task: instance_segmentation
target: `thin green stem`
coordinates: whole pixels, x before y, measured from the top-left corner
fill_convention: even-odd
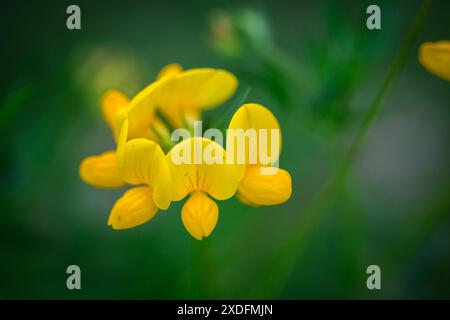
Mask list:
[[[391,66],[387,75],[369,111],[366,115],[359,129],[348,153],[341,165],[338,176],[344,176],[366,141],[370,131],[382,110],[384,109],[386,100],[390,92],[397,77],[401,71],[413,46],[419,32],[424,22],[432,2],[432,0],[425,0],[422,5],[416,18],[414,23],[408,33],[395,60]]]
[[[393,279],[401,276],[404,269],[408,267],[411,261],[422,247],[424,243],[428,240],[450,216],[450,199],[448,195],[450,188],[450,184],[447,184],[443,191],[433,199],[431,203],[423,207],[405,221],[405,226],[401,232],[396,234],[396,238],[392,241],[393,247],[389,252],[382,252],[386,255],[379,259],[391,264],[390,268],[383,281],[387,283],[393,283]]]
[[[261,281],[258,282],[258,286],[252,294],[264,297],[272,297],[279,294],[284,287],[292,272],[300,255],[306,248],[306,239],[311,235],[315,225],[320,221],[331,205],[356,158],[359,154],[366,141],[371,129],[385,105],[386,100],[394,84],[397,77],[401,71],[412,48],[419,31],[424,22],[432,2],[432,0],[425,0],[422,5],[415,20],[401,46],[400,50],[390,68],[375,99],[370,108],[357,132],[355,137],[347,153],[328,182],[319,191],[309,204],[303,213],[295,223],[293,228],[286,238],[281,248],[268,263],[268,267],[263,274]]]
[[[206,238],[201,241],[193,240],[192,253],[192,278],[193,278],[190,296],[199,299],[216,299],[221,296],[220,277],[219,278],[220,266],[217,264],[214,253],[214,244],[212,238]]]

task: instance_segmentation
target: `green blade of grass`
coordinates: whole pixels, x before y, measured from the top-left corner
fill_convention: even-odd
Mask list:
[[[285,286],[296,265],[296,262],[307,247],[307,241],[319,221],[324,217],[336,196],[351,167],[365,143],[372,127],[385,105],[386,99],[391,91],[397,77],[400,73],[413,46],[418,33],[422,26],[428,13],[432,0],[425,0],[420,8],[416,18],[404,40],[401,47],[370,108],[357,132],[355,137],[348,151],[329,180],[313,198],[304,212],[294,223],[292,230],[288,233],[281,247],[271,259],[253,291],[251,296],[272,297],[277,296]]]

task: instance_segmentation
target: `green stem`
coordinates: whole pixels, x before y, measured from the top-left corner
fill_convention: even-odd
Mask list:
[[[306,239],[311,235],[315,225],[324,215],[334,199],[351,166],[360,152],[366,141],[370,131],[385,105],[386,100],[391,90],[396,79],[405,63],[409,53],[413,46],[418,33],[424,22],[432,2],[432,0],[425,0],[422,5],[415,20],[406,37],[376,97],[357,132],[355,137],[347,153],[328,182],[322,188],[311,201],[306,209],[296,222],[292,230],[286,238],[281,248],[269,262],[268,267],[253,294],[272,297],[280,293],[290,276],[296,264],[298,257],[306,248]]]
[[[392,241],[393,247],[384,257],[380,257],[387,265],[388,261],[391,264],[388,272],[384,278],[386,283],[394,283],[394,279],[402,275],[403,271],[410,266],[412,260],[420,249],[423,248],[423,244],[434,234],[445,221],[449,219],[450,213],[450,199],[448,195],[450,188],[448,183],[441,193],[429,204],[423,207],[414,215],[409,216],[405,223],[405,227],[401,233],[396,234],[396,238]]]
[[[424,22],[432,2],[432,0],[425,0],[422,5],[413,25],[404,41],[400,50],[386,77],[378,94],[363,122],[349,151],[347,161],[344,161],[342,171],[346,171],[362,147],[364,145],[370,130],[385,105],[386,100],[393,86],[395,80],[401,71],[412,48],[419,32]]]
[[[216,299],[221,296],[220,279],[219,272],[220,274],[220,266],[216,263],[213,240],[210,238],[206,238],[201,241],[193,240],[192,257],[192,278],[193,278],[191,290],[189,297],[197,299]]]

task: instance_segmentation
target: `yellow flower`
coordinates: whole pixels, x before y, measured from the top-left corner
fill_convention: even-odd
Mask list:
[[[242,202],[252,206],[269,205],[275,205],[280,204],[286,201],[290,198],[292,191],[291,175],[285,170],[272,166],[279,161],[278,156],[281,150],[281,133],[274,137],[269,133],[273,130],[279,133],[280,129],[279,123],[273,114],[268,109],[263,106],[258,104],[251,103],[242,105],[233,116],[228,128],[234,130],[244,130],[252,129],[256,130],[256,134],[258,145],[252,149],[251,143],[247,139],[245,145],[245,160],[243,165],[244,169],[242,172],[243,176],[239,184],[237,192],[237,196]],[[231,150],[229,146],[232,142],[235,145],[238,139],[229,129],[227,135],[227,151],[232,153],[236,162],[239,153],[237,149]],[[263,159],[261,152],[263,147],[268,159]],[[267,134],[263,137],[261,129],[266,130]],[[273,144],[278,147],[274,151],[272,147]],[[277,142],[271,140],[279,138]]]
[[[211,198],[219,200],[225,200],[231,197],[235,194],[240,179],[241,173],[238,166],[226,163],[226,154],[224,149],[218,144],[210,140],[199,137],[194,137],[183,141],[177,144],[166,156],[172,176],[172,201],[178,201],[190,194],[190,197],[183,207],[182,212],[182,222],[189,233],[195,238],[199,240],[210,235],[216,225],[218,218],[218,206]],[[204,158],[205,155],[209,157]]]
[[[124,120],[120,133],[117,150],[116,163],[120,177],[127,183],[133,185],[142,185],[128,190],[115,204],[111,212],[108,223],[115,229],[121,229],[134,227],[146,222],[155,216],[159,208],[164,210],[170,207],[172,182],[168,164],[163,151],[157,143],[148,139],[140,138],[127,141],[128,129],[128,120]]]
[[[439,77],[445,80],[450,81],[450,40],[442,40],[444,41],[432,42],[426,42],[421,45],[419,51],[419,60],[422,65],[430,72]]]
[[[113,206],[108,223],[115,229],[131,228],[144,223],[154,217],[159,209],[168,209],[171,198],[171,179],[165,155],[158,144],[169,137],[169,130],[157,114],[157,109],[166,116],[174,127],[183,126],[187,112],[195,111],[198,117],[202,109],[211,108],[221,103],[234,93],[237,85],[237,79],[228,71],[213,69],[196,69],[185,71],[176,63],[163,68],[155,81],[138,93],[131,101],[123,94],[118,91],[108,91],[102,99],[101,109],[105,120],[112,130],[113,136],[118,145],[117,151],[107,151],[99,155],[85,158],[80,165],[79,173],[84,182],[100,188],[117,188],[126,184],[139,185],[127,191]]]

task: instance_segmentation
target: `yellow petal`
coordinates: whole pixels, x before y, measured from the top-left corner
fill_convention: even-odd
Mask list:
[[[206,68],[198,68],[185,71],[177,74],[171,81],[167,81],[165,85],[161,87],[159,94],[158,101],[164,109],[173,106],[191,106],[202,109],[207,109],[219,105],[229,98],[235,91],[237,87],[237,80],[235,76],[226,70]]]
[[[177,73],[173,65],[163,73],[169,72],[171,76],[163,76],[148,86],[134,97],[129,104],[128,112],[129,116],[129,139],[142,137],[150,139],[155,138],[150,129],[155,120],[155,111],[157,107],[161,112],[170,122],[176,128],[183,127],[187,119],[192,118],[198,119],[200,114],[200,109],[212,108],[222,103],[227,99],[235,92],[237,85],[237,79],[230,73],[224,70],[214,69],[194,69]]]
[[[173,64],[169,64],[163,67],[158,74],[156,78],[158,80],[162,79],[163,78],[172,76],[179,73],[183,71],[183,69],[181,65],[174,63]]]
[[[156,215],[158,208],[153,201],[152,193],[152,189],[143,185],[142,187],[134,187],[125,192],[123,196],[117,200],[113,207],[108,221],[108,225],[111,225],[113,229],[126,229],[138,226],[150,220]]]
[[[170,206],[171,196],[172,182],[168,164],[165,156],[159,145],[153,141],[141,138],[126,141],[127,128],[128,122],[126,121],[123,126],[120,136],[117,154],[118,158],[120,176],[127,182],[131,184],[146,184],[153,188],[153,199],[159,208],[166,209]]]
[[[116,116],[115,130],[113,130],[113,134],[116,144],[118,144],[119,137],[121,130],[122,127],[126,120],[128,122],[128,114],[126,109],[119,109]],[[128,141],[128,124],[127,125],[127,136],[125,137]]]
[[[226,163],[225,154],[225,150],[218,144],[205,138],[195,137],[183,141],[174,146],[166,156],[172,176],[173,200],[180,200],[190,193],[196,191],[202,191],[207,193],[217,200],[224,200],[230,198],[235,193],[242,174],[238,166]],[[213,155],[218,161],[214,162],[210,159],[209,155]]]
[[[81,162],[79,170],[79,174],[82,180],[88,184],[101,188],[115,188],[123,186],[125,182],[119,175],[117,159],[115,151],[108,151],[96,156],[91,156],[86,158]]]
[[[127,113],[129,121],[129,126],[128,139],[139,138],[144,138],[153,139],[154,137],[150,129],[152,124],[155,120],[155,112],[157,104],[156,95],[159,87],[164,80],[159,81],[155,81],[141,91],[130,101]]]
[[[448,81],[450,81],[450,40],[442,40],[444,41],[432,42],[426,42],[421,45],[419,51],[419,60],[422,65],[430,72],[439,77]]]
[[[189,115],[193,115],[201,109],[207,109],[215,107],[221,104],[234,94],[238,83],[236,77],[228,71],[218,69],[204,68],[202,69],[192,69],[176,74],[162,84],[158,91],[158,105],[161,111],[171,122],[174,127],[183,127],[183,120],[182,116],[185,111]]]
[[[246,170],[243,178],[239,185],[237,195],[240,200],[245,203],[254,206],[265,205],[265,206],[281,204],[290,198],[292,191],[291,175],[285,170],[277,168],[276,173],[272,175],[265,175],[261,174],[261,169],[265,169],[260,166],[249,166]]]
[[[246,164],[252,164],[269,165],[275,163],[278,159],[281,148],[281,132],[279,124],[277,120],[270,110],[263,106],[258,104],[251,103],[242,105],[233,116],[227,131],[227,151],[229,156],[233,157],[236,162],[241,163],[244,159]],[[241,150],[245,150],[245,154],[238,150],[241,145]],[[263,155],[267,155],[267,159],[264,159]],[[274,136],[277,140],[273,140]]]
[[[127,140],[138,138],[145,138],[160,143],[160,137],[166,141],[170,140],[170,133],[163,123],[155,115],[150,122],[144,121],[131,121],[131,123],[134,123],[134,127],[130,125],[129,116],[127,110],[119,110],[116,117],[116,129],[113,133],[114,135],[115,141],[118,141],[118,137],[120,133],[120,129],[125,121],[126,119],[128,122],[128,127],[126,139]],[[147,123],[148,127],[144,127],[144,122]]]
[[[117,114],[120,109],[126,109],[130,100],[122,93],[118,91],[114,90],[110,90],[103,95],[101,105],[101,109],[105,120],[111,129],[114,131],[116,127],[116,120]]]
[[[182,208],[182,221],[186,229],[192,236],[198,240],[202,240],[204,237],[208,237],[214,229],[218,220],[218,212],[219,212],[217,204],[203,192],[194,192]]]

